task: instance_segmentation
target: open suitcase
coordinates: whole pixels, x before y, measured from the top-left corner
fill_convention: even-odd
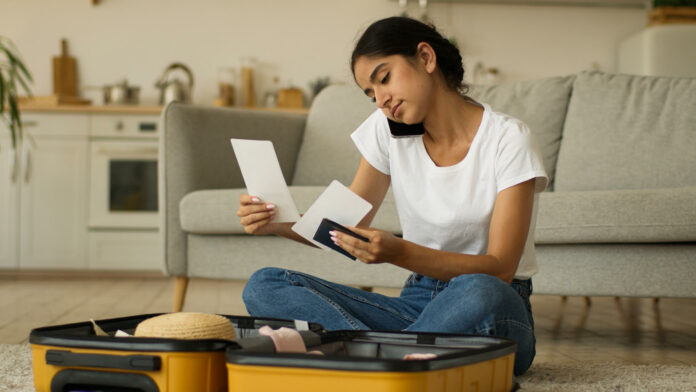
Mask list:
[[[335,331],[318,334],[309,339],[303,335],[308,350],[319,351],[324,355],[306,354],[276,353],[269,346],[257,343],[265,337],[238,340],[240,347],[229,347],[226,354],[229,388],[229,392],[253,391],[352,392],[393,392],[488,391],[512,391],[514,386],[513,377],[514,358],[516,346],[512,340],[494,337],[397,332],[351,331]],[[416,360],[403,360],[405,354],[424,353],[435,354],[436,358]]]
[[[36,392],[100,391],[167,392],[218,392],[227,391],[228,387],[225,363],[225,351],[228,347],[240,348],[235,342],[220,340],[186,340],[174,339],[96,336],[91,322],[78,323],[38,328],[31,331],[29,340],[32,348],[34,381]],[[267,324],[275,329],[282,327],[305,329],[321,334],[324,328],[317,324],[275,319],[269,319],[224,315],[234,324],[237,337],[242,340],[258,335],[258,328]],[[95,321],[97,325],[112,336],[117,329],[132,334],[136,327],[141,321],[160,314],[148,314]]]

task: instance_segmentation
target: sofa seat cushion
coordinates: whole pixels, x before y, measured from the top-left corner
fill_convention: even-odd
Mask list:
[[[248,192],[243,188],[237,189],[211,190],[194,191],[186,195],[180,202],[180,214],[181,226],[184,231],[194,234],[245,234],[244,230],[236,213],[239,207],[239,196]],[[401,234],[401,230],[392,193],[389,191],[371,226],[389,231],[395,234]],[[299,211],[303,213],[308,209],[326,188],[322,186],[290,186],[289,189]]]
[[[607,243],[678,242],[692,242],[696,240],[696,187],[632,190],[557,192],[547,192],[540,194],[535,234],[535,241],[539,244]]]

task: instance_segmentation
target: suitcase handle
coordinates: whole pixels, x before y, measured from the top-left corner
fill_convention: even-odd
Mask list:
[[[52,365],[80,367],[92,367],[116,369],[146,371],[155,371],[161,369],[161,358],[157,356],[147,355],[128,355],[122,356],[116,355],[75,353],[65,350],[46,350],[46,364]]]
[[[96,388],[107,391],[116,391],[125,389],[142,391],[143,392],[160,392],[157,385],[148,375],[86,370],[67,369],[59,372],[55,375],[51,382],[50,392],[64,392],[68,386],[70,388],[66,390],[87,389],[92,390]]]

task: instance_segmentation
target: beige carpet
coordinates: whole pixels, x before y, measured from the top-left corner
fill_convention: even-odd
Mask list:
[[[520,391],[561,391],[565,392],[584,391],[600,391],[622,392],[645,391],[696,391],[696,366],[654,365],[629,365],[596,362],[596,363],[560,364],[544,363],[536,364],[523,376],[517,379],[521,386]],[[34,392],[31,365],[31,356],[29,344],[17,345],[0,344],[0,391],[25,392]]]

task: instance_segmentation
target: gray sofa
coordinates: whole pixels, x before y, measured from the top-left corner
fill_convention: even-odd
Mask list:
[[[551,180],[550,188],[540,196],[535,236],[540,272],[533,278],[536,294],[599,296],[696,297],[696,95],[696,79],[647,77],[584,72],[576,75],[474,88],[469,95],[526,122],[534,133]],[[272,140],[297,207],[303,212],[334,178],[349,186],[361,156],[348,136],[375,108],[355,85],[334,85],[324,90],[315,100],[308,115],[191,106],[171,103],[163,113],[164,134],[160,154],[160,200],[167,274],[176,277],[175,310],[182,307],[188,277],[245,279],[262,266],[278,266],[305,271],[330,280],[358,286],[399,287],[410,272],[387,264],[366,266],[334,253],[311,248],[279,237],[246,235],[236,216],[239,195],[246,190],[229,141],[230,137]],[[388,195],[372,225],[399,234],[400,229],[393,198]]]

